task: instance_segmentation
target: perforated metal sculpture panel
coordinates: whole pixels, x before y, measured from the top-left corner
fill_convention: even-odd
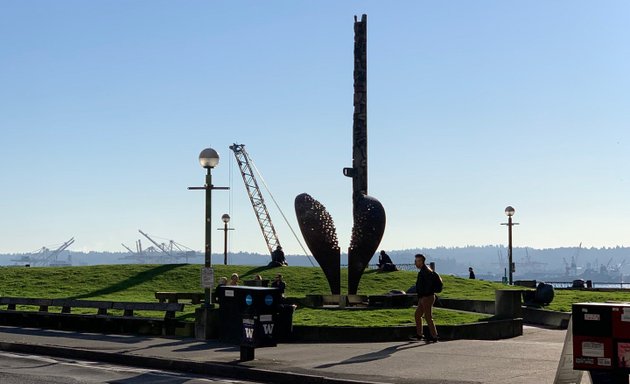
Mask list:
[[[379,245],[385,230],[386,218],[385,211],[381,203],[375,198],[365,195],[357,195],[353,201],[353,216],[354,222],[352,233],[351,242],[348,253],[348,294],[356,294],[363,271],[365,270]]]
[[[340,294],[340,249],[338,245],[336,230],[331,216],[323,205],[306,193],[298,195],[295,199],[295,208],[299,226],[308,247],[322,269],[328,281],[332,294]]]

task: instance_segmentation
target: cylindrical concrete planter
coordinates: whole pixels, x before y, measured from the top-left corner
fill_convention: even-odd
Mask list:
[[[522,294],[521,291],[515,290],[495,290],[495,316],[499,319],[509,319],[522,318],[521,299]]]

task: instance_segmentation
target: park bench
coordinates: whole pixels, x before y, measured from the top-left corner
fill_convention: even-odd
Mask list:
[[[159,335],[171,335],[183,324],[175,319],[175,313],[183,311],[184,304],[176,303],[117,302],[111,301],[11,297],[0,297],[0,324],[6,325],[99,332],[124,333],[137,333]],[[135,311],[164,312],[164,317],[142,317],[133,315]],[[121,315],[110,313],[110,310],[123,313]],[[96,313],[85,313],[86,309],[92,310]],[[82,313],[73,313],[72,310],[81,310]],[[51,308],[61,308],[57,311],[50,310]],[[37,311],[31,308],[37,306]],[[7,309],[2,309],[5,305]]]
[[[123,317],[134,317],[134,311],[160,311],[165,312],[164,319],[170,319],[175,318],[175,312],[183,311],[184,304],[176,303],[157,303],[149,302],[151,303],[139,302],[113,302],[112,309],[115,310],[123,310]]]
[[[155,298],[159,300],[160,303],[166,303],[164,302],[173,303],[177,303],[181,300],[190,300],[192,304],[199,304],[204,301],[204,293],[190,292],[155,292]]]
[[[51,306],[56,307],[61,307],[61,313],[68,314],[72,313],[72,308],[92,308],[97,310],[97,315],[101,315],[103,316],[108,315],[108,310],[112,308],[112,302],[106,301],[91,301],[87,300],[65,299],[52,299]],[[0,305],[2,302],[2,298],[0,298]],[[10,309],[16,309],[14,308],[7,308]]]

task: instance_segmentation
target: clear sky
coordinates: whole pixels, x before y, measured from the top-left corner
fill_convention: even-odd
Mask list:
[[[133,247],[139,228],[162,241],[171,239],[199,251],[203,248],[204,194],[186,187],[203,185],[205,174],[196,157],[204,147],[218,149],[222,160],[213,173],[215,186],[232,186],[231,191],[213,192],[213,227],[221,228],[220,214],[231,214],[230,251],[266,252],[266,248],[229,145],[243,143],[294,229],[299,234],[293,206],[295,196],[306,191],[326,206],[335,221],[342,251],[348,248],[351,226],[351,179],[342,176],[342,168],[351,166],[354,15],[368,14],[368,95],[369,193],[383,203],[388,219],[381,249],[500,244],[507,243],[505,206],[515,206],[514,245],[537,247],[630,245],[630,74],[630,3],[626,1],[279,1],[24,0],[0,2],[0,234],[0,252],[27,252],[75,238],[72,250],[123,251],[121,242]],[[289,254],[302,253],[288,226],[264,190],[281,243]],[[222,232],[214,230],[213,251],[222,252]]]

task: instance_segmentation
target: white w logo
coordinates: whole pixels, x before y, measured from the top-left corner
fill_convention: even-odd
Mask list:
[[[254,329],[249,327],[246,327],[245,330],[245,335],[247,339],[252,339],[253,337]]]
[[[263,324],[264,333],[267,335],[269,335],[273,333],[274,324],[272,323],[265,323],[267,324]]]

